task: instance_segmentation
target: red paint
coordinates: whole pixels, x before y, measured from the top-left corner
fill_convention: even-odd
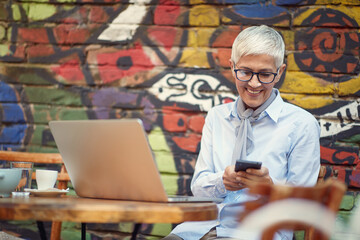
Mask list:
[[[154,68],[154,66],[149,57],[145,53],[142,48],[141,44],[136,44],[134,48],[119,50],[112,52],[100,53],[96,56],[100,77],[103,83],[109,83],[120,79],[126,76],[131,76],[137,73],[142,72],[146,72]],[[118,66],[118,62],[123,58],[131,59],[131,63],[126,66]]]
[[[160,5],[156,7],[154,14],[154,24],[157,25],[175,25],[176,23],[176,21],[180,14],[180,6],[168,6]]]
[[[163,116],[163,125],[165,130],[171,132],[185,132],[187,129],[187,116],[184,114],[176,113],[178,114],[172,113],[174,114],[169,113],[165,113]]]
[[[90,35],[89,29],[87,28],[80,28],[76,25],[65,24],[61,24],[56,26],[53,30],[54,31],[54,35],[58,44],[66,44],[83,43],[87,40]]]
[[[200,115],[197,115],[190,117],[189,122],[189,128],[193,131],[197,133],[202,133],[202,129],[205,122],[205,120],[204,116]]]
[[[301,59],[301,62],[306,66],[310,67],[312,62],[312,58],[307,58],[309,59]]]
[[[357,64],[355,63],[347,63],[347,72],[350,73],[354,71],[357,66]]]
[[[7,56],[11,55],[11,56],[22,59],[25,59],[25,46],[21,45],[17,45],[16,48],[15,52],[13,53],[8,53]]]
[[[100,23],[104,23],[108,22],[109,17],[105,11],[104,12],[104,7],[94,6],[92,7],[91,7],[89,15],[89,20],[92,22]]]
[[[182,137],[174,137],[172,138],[175,143],[182,149],[190,152],[197,153],[197,148],[199,143],[201,139],[201,135],[195,134],[189,134],[188,136]]]
[[[18,30],[19,38],[16,40],[19,42],[24,42],[43,43],[48,43],[49,41],[45,28],[19,28]]]
[[[224,67],[228,68],[230,65],[229,60],[231,57],[231,49],[229,48],[218,48],[217,51],[212,54],[215,61],[218,66]]]
[[[28,58],[41,57],[45,56],[49,56],[55,53],[53,47],[54,46],[48,45],[34,45],[32,46],[28,46],[27,50]]]
[[[64,63],[57,67],[52,67],[52,70],[57,74],[64,78],[66,80],[70,82],[74,82],[83,80],[84,78],[83,74],[80,67],[80,63],[76,60],[71,60],[69,61]]]
[[[234,40],[235,40],[236,37],[242,29],[241,27],[240,27],[233,26],[229,27],[219,33],[214,41],[211,46],[212,47],[219,48],[217,47],[231,48]]]
[[[321,160],[326,161],[331,164],[353,165],[356,165],[360,163],[358,153],[345,151],[341,149],[332,148],[321,146],[320,147]],[[346,159],[352,159],[352,164],[347,161],[344,160]]]
[[[149,28],[148,31],[149,38],[159,44],[157,44],[157,45],[165,47],[165,48],[168,52],[174,45],[175,40],[178,34],[178,31],[173,27],[160,26],[160,27]]]

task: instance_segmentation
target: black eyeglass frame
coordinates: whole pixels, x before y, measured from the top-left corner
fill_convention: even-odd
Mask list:
[[[235,69],[235,63],[233,66],[233,69],[235,73],[236,79],[242,82],[248,82],[252,79],[254,75],[257,75],[257,78],[259,82],[265,84],[269,84],[273,82],[278,74],[279,68],[277,69],[277,73],[269,72],[255,72],[250,70],[240,69]],[[239,71],[246,71],[251,72],[252,75],[251,76],[249,80],[242,80],[238,78],[237,73]],[[260,80],[259,74],[262,74],[260,73],[272,74],[274,75],[273,80],[269,82],[264,82]]]

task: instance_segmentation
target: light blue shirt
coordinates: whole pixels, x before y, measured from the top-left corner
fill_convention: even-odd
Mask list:
[[[254,140],[254,150],[247,155],[247,160],[261,161],[269,170],[269,174],[275,184],[287,184],[303,186],[311,186],[316,184],[320,167],[320,128],[316,119],[308,112],[296,106],[283,101],[277,89],[277,96],[273,102],[259,117],[252,125]],[[186,222],[179,225],[171,232],[187,240],[198,240],[212,228],[216,227],[218,236],[230,237],[233,229],[237,227],[239,223],[237,219],[242,208],[238,203],[250,200],[250,196],[246,194],[247,189],[236,191],[229,191],[225,189],[222,178],[225,168],[230,165],[234,165],[232,158],[236,138],[235,130],[239,123],[235,102],[215,106],[208,112],[203,129],[200,152],[196,163],[195,170],[191,184],[191,189],[194,196],[200,196],[224,198],[223,203],[218,204],[218,219],[213,221]],[[280,239],[287,239],[284,234]]]

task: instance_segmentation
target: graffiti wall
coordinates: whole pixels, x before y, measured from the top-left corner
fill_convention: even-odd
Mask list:
[[[239,32],[248,26],[266,24],[275,28],[283,35],[286,45],[287,72],[276,86],[285,100],[309,111],[317,118],[321,127],[321,160],[326,169],[326,177],[333,176],[345,182],[349,188],[347,197],[353,204],[360,188],[359,146],[360,142],[360,2],[356,0],[237,0],[113,0],[36,0],[28,1],[0,0],[0,148],[6,149],[47,152],[57,152],[56,146],[47,124],[50,120],[139,118],[143,120],[168,194],[191,194],[189,186],[198,151],[202,128],[207,111],[213,106],[231,101],[236,98],[236,90],[228,64],[233,40]],[[145,226],[142,232],[161,235],[172,227]],[[352,210],[352,205],[345,210]]]

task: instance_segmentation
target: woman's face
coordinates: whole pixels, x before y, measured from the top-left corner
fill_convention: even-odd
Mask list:
[[[235,80],[237,90],[241,98],[245,104],[247,108],[251,108],[255,110],[265,102],[269,97],[275,84],[279,81],[282,74],[284,70],[286,65],[284,63],[279,69],[279,74],[275,78],[275,79],[272,83],[264,84],[259,81],[257,75],[253,75],[252,79],[247,82],[243,82],[238,80],[235,75],[233,62],[230,59],[230,64],[233,76]],[[268,72],[277,73],[277,69],[275,63],[274,57],[264,54],[260,55],[249,55],[241,57],[237,63],[235,63],[235,69],[241,69],[250,71],[255,72]]]

